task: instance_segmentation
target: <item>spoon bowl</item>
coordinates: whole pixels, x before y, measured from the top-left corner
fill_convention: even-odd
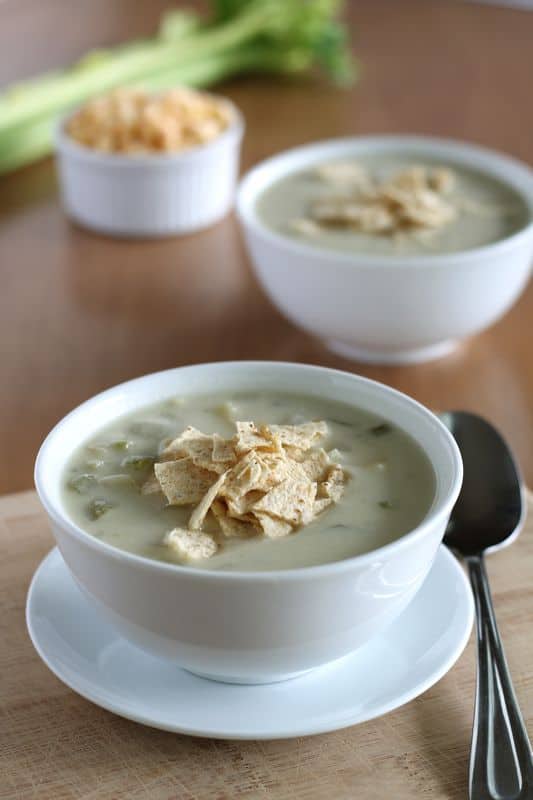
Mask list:
[[[518,467],[504,439],[490,423],[477,415],[462,411],[444,413],[441,418],[452,433],[459,446],[463,461],[465,478],[463,487],[447,527],[444,541],[454,551],[464,557],[484,552],[488,553],[512,543],[520,532],[525,516],[525,506],[522,481]]]

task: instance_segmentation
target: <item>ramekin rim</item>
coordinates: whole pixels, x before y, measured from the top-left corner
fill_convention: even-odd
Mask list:
[[[131,155],[116,153],[105,153],[82,145],[70,137],[66,131],[66,125],[72,116],[78,112],[82,105],[70,110],[57,121],[54,131],[54,143],[56,152],[104,167],[119,169],[146,168],[150,167],[159,168],[167,168],[174,165],[179,166],[198,159],[202,157],[207,153],[231,139],[242,140],[246,126],[244,114],[233,101],[222,95],[212,95],[221,98],[231,107],[234,118],[225,130],[208,142],[183,151],[164,153],[152,153]]]

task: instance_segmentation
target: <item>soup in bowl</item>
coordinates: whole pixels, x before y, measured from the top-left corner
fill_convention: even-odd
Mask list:
[[[527,285],[533,257],[533,174],[527,165],[476,145],[429,137],[392,135],[347,138],[308,144],[276,155],[253,167],[241,181],[237,201],[237,213],[256,277],[274,304],[293,323],[323,340],[330,349],[343,356],[368,363],[414,363],[443,356],[452,351],[459,341],[483,330],[507,312]]]
[[[235,682],[267,682],[289,678],[348,654],[384,629],[409,603],[429,571],[462,482],[461,460],[453,438],[434,415],[414,401],[390,388],[347,373],[306,365],[259,362],[236,362],[185,367],[139,378],[99,394],[69,414],[47,437],[36,460],[36,485],[64,560],[83,591],[125,638],[145,650],[206,677]]]

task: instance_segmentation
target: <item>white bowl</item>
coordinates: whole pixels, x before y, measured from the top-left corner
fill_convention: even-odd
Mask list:
[[[257,683],[283,680],[347,655],[380,632],[405,608],[426,578],[461,486],[462,462],[453,437],[434,415],[411,399],[383,385],[347,373],[308,365],[265,362],[228,362],[185,367],[149,375],[115,387],[92,398],[64,418],[47,437],[37,457],[35,472],[36,486],[64,560],[83,591],[125,638],[154,655],[169,658],[184,668],[204,676],[231,682]],[[346,560],[313,567],[261,573],[211,571],[159,562],[118,550],[83,531],[69,517],[62,500],[63,472],[72,452],[84,440],[121,415],[177,394],[190,395],[209,393],[215,387],[217,392],[261,391],[274,389],[340,400],[382,415],[414,438],[424,450],[434,469],[436,485],[434,500],[426,517],[417,528],[390,544],[369,553]]]
[[[65,132],[66,119],[57,128],[55,143],[62,199],[66,214],[79,224],[98,232],[120,236],[149,237],[188,233],[205,228],[221,219],[232,207],[239,168],[240,147],[244,129],[244,121],[238,109],[226,100],[233,110],[234,121],[222,134],[207,144],[176,154],[127,155],[102,153],[80,145]]]
[[[452,349],[458,340],[481,331],[502,316],[516,300],[527,283],[533,255],[533,222],[515,234],[490,245],[454,253],[402,257],[343,253],[316,247],[276,232],[266,226],[256,212],[257,198],[268,186],[290,173],[328,160],[398,152],[421,160],[424,156],[474,168],[502,180],[518,191],[529,207],[533,221],[533,174],[529,168],[510,158],[480,147],[447,140],[409,136],[372,136],[327,141],[296,148],[266,160],[251,170],[241,182],[237,197],[237,211],[256,275],[269,297],[285,316],[309,333],[319,336],[334,352],[363,361],[378,363],[405,363],[425,360],[443,355]]]

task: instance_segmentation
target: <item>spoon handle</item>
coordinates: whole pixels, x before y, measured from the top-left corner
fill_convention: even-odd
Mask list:
[[[470,765],[469,788],[469,800],[533,800],[533,760],[527,732],[518,706],[496,622],[483,556],[473,556],[466,559],[475,602],[478,651],[477,685]]]

